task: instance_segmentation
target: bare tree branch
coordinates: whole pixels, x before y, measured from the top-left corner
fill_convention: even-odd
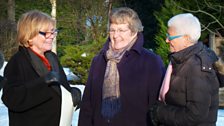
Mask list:
[[[216,21],[212,21],[214,22],[209,22],[211,23],[207,24],[207,26],[203,25],[205,26],[203,30],[202,28],[202,32],[204,29],[209,29],[209,26],[212,24],[216,23]]]
[[[203,24],[201,24],[202,26],[202,31],[207,30],[211,33],[216,34],[216,33],[209,29]]]
[[[204,0],[204,2],[208,8],[209,8],[218,12],[220,12],[220,8],[216,9],[214,5],[211,5],[211,4],[206,1],[208,0]],[[219,10],[218,11],[218,9],[219,9]]]
[[[209,30],[209,26],[208,28],[209,25],[216,23],[223,29],[224,29],[224,25],[213,15],[203,10],[201,10],[198,6],[198,10],[192,10],[182,7],[177,4],[176,4],[175,0],[172,1],[175,6],[185,11],[193,13],[202,13],[212,18],[214,21],[208,24],[208,26],[207,26],[203,25],[205,26],[203,27],[209,31],[213,31],[210,29]]]
[[[197,0],[194,1],[198,4],[197,5],[198,9],[200,9],[200,7]]]
[[[222,23],[213,15],[207,12],[202,10],[199,10],[197,11],[205,14],[209,16],[215,20],[221,27],[222,28],[224,29],[224,27]]]

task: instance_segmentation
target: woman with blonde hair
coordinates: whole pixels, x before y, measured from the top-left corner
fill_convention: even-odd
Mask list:
[[[4,76],[7,80],[3,88],[3,93],[2,100],[4,104],[8,107],[9,115],[9,126],[71,126],[72,117],[73,113],[73,106],[76,106],[78,101],[73,104],[71,91],[72,89],[67,81],[66,76],[61,65],[60,64],[56,55],[51,51],[52,47],[52,43],[58,32],[58,31],[55,27],[55,20],[45,13],[35,10],[23,14],[21,18],[19,19],[17,27],[17,40],[19,43],[19,50],[12,56],[7,65],[4,72]],[[80,96],[80,91],[76,89],[74,96],[78,99]]]

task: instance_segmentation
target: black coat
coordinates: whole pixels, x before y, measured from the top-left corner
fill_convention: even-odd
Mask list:
[[[80,111],[79,120],[78,126],[149,126],[147,119],[147,114],[149,106],[155,103],[156,99],[157,99],[159,90],[164,72],[164,68],[160,57],[149,51],[143,48],[143,35],[138,33],[138,38],[133,46],[130,50],[126,52],[118,65],[118,69],[120,77],[120,89],[121,107],[121,111],[115,115],[115,117],[110,120],[104,119],[101,114],[102,90],[103,81],[107,62],[105,56],[107,49],[108,51],[109,39],[102,50],[93,60],[91,66],[87,84],[85,89]]]
[[[9,125],[12,126],[59,126],[61,107],[61,93],[58,84],[52,84],[52,86],[48,86],[45,82],[44,76],[39,69],[41,65],[36,62],[32,61],[27,48],[20,47],[18,52],[10,59],[5,69],[4,76],[7,80],[5,85],[3,88],[3,94],[2,99],[4,104],[8,107],[9,115]],[[48,59],[53,69],[60,73],[61,83],[69,92],[71,90],[69,85],[67,82],[65,74],[56,56],[53,52],[50,51],[46,53],[49,57]]]
[[[212,51],[199,42],[196,44],[178,52],[171,55],[171,60],[173,67],[173,72],[171,76],[170,88],[165,98],[166,100],[166,105],[164,104],[159,106],[157,115],[160,123],[164,124],[166,126],[215,126],[217,118],[218,105],[219,101],[218,97],[219,83],[213,65],[217,58],[213,51]]]

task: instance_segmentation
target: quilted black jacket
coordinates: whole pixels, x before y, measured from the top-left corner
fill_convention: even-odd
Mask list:
[[[172,63],[173,67],[173,72],[171,76],[170,88],[166,96],[166,104],[161,105],[158,107],[158,111],[157,115],[160,123],[166,126],[215,126],[217,118],[218,102],[219,102],[218,95],[219,83],[213,65],[217,60],[217,58],[213,51],[212,51],[205,46],[201,42],[178,52],[170,55],[170,59]]]

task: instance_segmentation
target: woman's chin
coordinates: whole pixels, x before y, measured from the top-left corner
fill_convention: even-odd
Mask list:
[[[112,48],[115,50],[119,50],[125,47],[125,46],[120,45],[116,45]]]
[[[48,51],[52,50],[52,47],[49,47],[44,49],[45,52]]]

